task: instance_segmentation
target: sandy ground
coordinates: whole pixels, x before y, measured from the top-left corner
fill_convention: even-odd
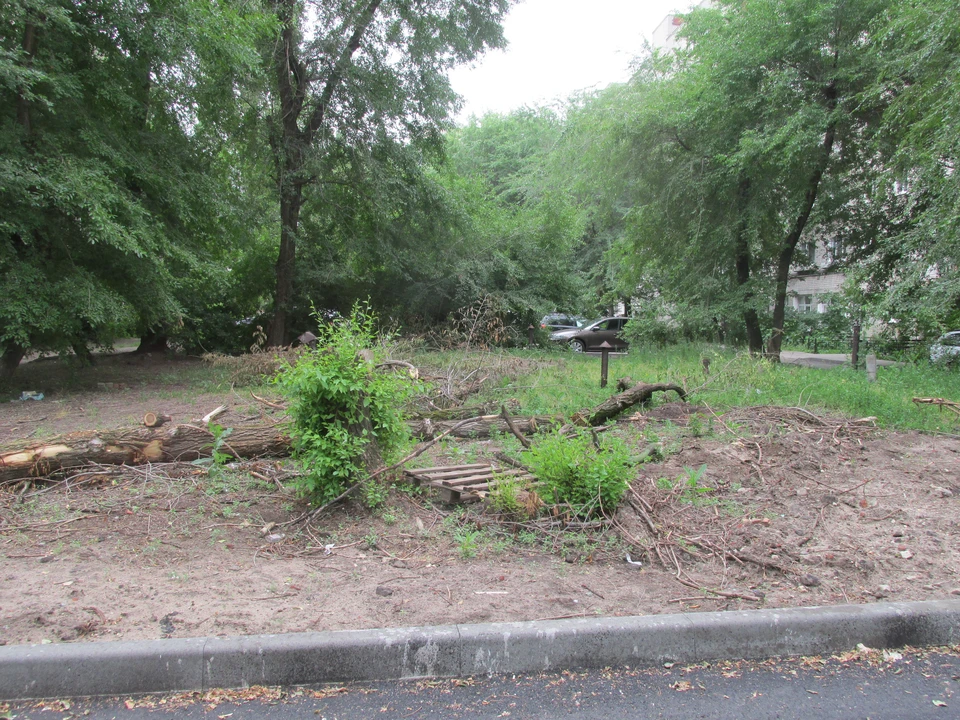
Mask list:
[[[784,408],[761,408],[716,415],[704,408],[671,403],[623,418],[612,431],[638,448],[654,443],[665,453],[662,461],[640,465],[615,523],[602,528],[571,526],[549,516],[527,521],[499,516],[482,502],[465,507],[444,506],[433,492],[416,491],[398,475],[385,505],[374,511],[350,501],[307,523],[291,523],[306,509],[292,491],[290,464],[264,460],[215,469],[187,464],[91,469],[48,484],[0,485],[0,644],[144,639],[526,620],[603,615],[633,615],[747,608],[938,599],[960,594],[956,549],[960,532],[960,439],[879,431],[863,425]],[[157,407],[158,395],[137,388],[111,387],[48,400],[0,405],[0,440],[7,444],[141,416],[146,410],[162,410],[184,421],[226,401],[232,407],[224,422],[269,420],[273,411],[245,396],[189,395]],[[492,460],[502,441],[444,441],[418,461],[422,464],[452,464]],[[627,552],[642,568],[626,563]]]

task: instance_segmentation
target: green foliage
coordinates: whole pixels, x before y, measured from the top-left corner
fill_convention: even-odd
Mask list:
[[[75,3],[41,0],[4,2],[0,41],[0,204],[4,209],[0,226],[0,348],[11,360],[27,349],[85,352],[88,344],[108,344],[118,336],[179,324],[183,295],[201,268],[217,265],[227,248],[243,240],[244,223],[233,223],[239,196],[236,171],[226,182],[227,171],[219,153],[238,117],[234,80],[257,75],[254,41],[263,28],[261,15],[245,2],[210,3],[199,0],[150,0],[134,5],[119,3]]]
[[[233,428],[226,428],[216,423],[210,422],[208,428],[213,438],[213,443],[209,446],[211,450],[211,456],[207,458],[200,458],[194,461],[193,464],[200,465],[210,465],[215,467],[219,467],[224,465],[235,457],[228,452],[222,452],[225,447],[229,450],[227,446],[226,440],[233,433]]]
[[[491,485],[489,495],[489,505],[495,511],[509,516],[524,517],[529,515],[528,509],[521,499],[521,493],[523,489],[517,480],[509,476],[497,478],[497,483]]]
[[[458,551],[461,557],[465,559],[473,558],[478,554],[483,536],[483,532],[475,528],[461,527],[454,532],[454,538],[458,545]]]
[[[887,155],[884,184],[877,184],[871,204],[894,207],[888,232],[877,235],[864,248],[855,276],[871,315],[885,322],[896,318],[902,335],[936,337],[940,332],[960,328],[960,186],[957,182],[956,163],[960,148],[960,27],[956,21],[956,6],[949,0],[917,0],[892,4],[871,44],[883,70],[868,93],[871,101],[880,97],[893,99],[883,118]]]
[[[707,468],[705,463],[695,470],[688,467],[684,468],[686,474],[679,477],[670,484],[671,488],[680,488],[679,501],[696,506],[715,504],[715,498],[706,497],[707,495],[714,492],[714,488],[701,484],[702,480]]]
[[[370,509],[376,509],[382,507],[386,501],[389,495],[389,486],[377,479],[364,483],[361,489],[361,498],[364,505]],[[384,516],[385,521],[387,516]]]
[[[825,312],[801,312],[791,309],[787,309],[784,326],[784,345],[816,353],[828,353],[849,352],[853,321],[858,318],[839,296],[821,296],[829,303]]]
[[[616,438],[603,436],[599,448],[595,447],[591,435],[584,431],[571,438],[554,432],[538,437],[530,449],[529,466],[542,485],[540,494],[545,500],[569,504],[579,516],[611,515],[619,505],[626,490],[633,468],[629,449],[624,442]]]
[[[363,456],[370,442],[375,439],[384,458],[388,459],[401,449],[409,436],[400,407],[413,388],[413,382],[407,373],[378,372],[373,369],[384,352],[375,330],[375,318],[366,307],[358,305],[349,317],[319,326],[317,350],[302,354],[297,362],[282,369],[276,380],[278,387],[289,400],[288,413],[291,419],[291,435],[295,456],[305,469],[296,489],[315,503],[320,504],[340,494],[363,473]]]

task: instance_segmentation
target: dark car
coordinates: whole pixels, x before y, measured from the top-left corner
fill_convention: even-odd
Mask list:
[[[628,318],[620,317],[612,317],[598,320],[580,329],[558,331],[551,334],[551,340],[558,342],[565,342],[575,352],[597,351],[602,343],[607,342],[614,350],[624,350],[628,349],[628,343],[621,337],[621,333],[628,321]]]
[[[563,313],[552,313],[544,316],[541,321],[540,328],[552,332],[562,330],[578,329],[584,327],[587,323],[586,319],[580,316]]]

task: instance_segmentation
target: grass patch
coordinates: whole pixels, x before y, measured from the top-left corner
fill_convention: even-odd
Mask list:
[[[599,388],[600,357],[571,354],[544,353],[552,362],[539,362],[533,371],[516,377],[504,387],[486,391],[481,399],[494,404],[509,398],[520,406],[519,414],[570,414],[596,405],[613,394],[612,384],[618,378],[627,376],[639,382],[674,382],[687,388],[692,403],[705,403],[718,412],[738,407],[770,405],[800,407],[815,413],[859,417],[876,416],[879,427],[957,433],[960,429],[960,419],[952,412],[942,412],[933,406],[915,406],[913,397],[940,397],[960,402],[960,372],[919,362],[900,366],[880,366],[876,382],[868,381],[865,372],[846,367],[823,369],[772,363],[715,346],[689,344],[654,350],[632,350],[627,356],[611,357],[608,389]],[[652,406],[676,399],[672,393],[655,395]],[[711,359],[711,376],[703,376],[702,358]]]

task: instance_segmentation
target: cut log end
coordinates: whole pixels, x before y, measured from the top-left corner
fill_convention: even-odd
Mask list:
[[[143,416],[143,426],[150,428],[155,428],[160,427],[164,424],[172,421],[172,417],[168,415],[149,412]]]

